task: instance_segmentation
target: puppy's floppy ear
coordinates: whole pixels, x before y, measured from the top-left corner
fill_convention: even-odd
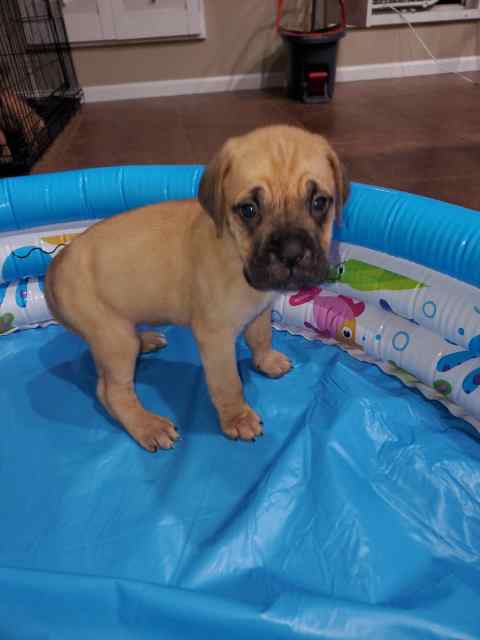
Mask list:
[[[206,168],[200,182],[198,197],[201,205],[213,219],[217,228],[217,237],[222,237],[225,219],[224,180],[230,168],[231,156],[231,141],[227,141],[220,150],[213,158]]]
[[[337,199],[336,206],[336,212],[337,220],[340,220],[343,207],[350,193],[350,181],[347,174],[346,168],[340,160],[335,152],[332,149],[329,153],[329,159],[334,175],[335,179]]]

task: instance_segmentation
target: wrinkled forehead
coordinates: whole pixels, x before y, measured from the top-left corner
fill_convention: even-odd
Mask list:
[[[268,200],[272,201],[302,199],[312,190],[312,182],[316,184],[319,190],[332,197],[335,195],[335,180],[328,145],[308,141],[303,144],[293,144],[288,141],[264,140],[263,143],[251,144],[247,140],[240,142],[234,146],[231,158],[230,169],[226,178],[226,192],[236,201],[248,196],[253,190],[260,189]]]

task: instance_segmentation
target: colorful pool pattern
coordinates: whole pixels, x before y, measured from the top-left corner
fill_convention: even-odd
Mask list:
[[[333,340],[341,344],[357,348],[378,362],[388,363],[394,374],[408,376],[428,386],[440,396],[462,407],[476,419],[480,419],[480,289],[419,265],[359,246],[340,242],[335,246],[329,280],[324,286],[278,297],[272,315],[274,326],[315,339]]]

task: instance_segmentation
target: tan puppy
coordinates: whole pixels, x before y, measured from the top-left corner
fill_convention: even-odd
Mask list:
[[[290,370],[291,362],[282,354],[271,349],[270,307],[275,291],[293,290],[318,284],[325,279],[333,222],[340,212],[348,189],[337,157],[324,138],[293,127],[272,126],[227,141],[205,171],[200,185],[199,200],[169,202],[122,214],[96,224],[74,240],[52,263],[46,277],[47,301],[55,318],[85,339],[91,347],[98,374],[97,395],[105,407],[145,449],[170,448],[179,436],[170,420],[145,411],[134,391],[134,376],[137,354],[164,347],[165,339],[155,332],[136,333],[137,323],[170,323],[190,326],[196,338],[204,366],[209,390],[224,433],[230,438],[253,439],[262,433],[261,421],[244,400],[235,358],[235,339],[243,330],[257,369],[270,377],[280,377]]]

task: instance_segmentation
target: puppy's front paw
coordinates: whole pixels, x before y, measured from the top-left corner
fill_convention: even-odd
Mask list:
[[[273,378],[277,378],[281,377],[291,370],[292,364],[290,360],[285,355],[278,351],[270,350],[261,356],[255,359],[255,365],[258,370],[267,376]]]
[[[243,411],[233,418],[222,422],[222,429],[226,436],[235,440],[239,439],[253,441],[259,436],[263,435],[262,423],[258,415],[245,403]]]
[[[143,448],[151,452],[155,452],[159,449],[169,449],[173,448],[175,441],[180,437],[172,422],[165,418],[152,414],[148,414],[148,416],[143,418],[141,423],[135,426],[135,430],[131,432],[133,436]]]

